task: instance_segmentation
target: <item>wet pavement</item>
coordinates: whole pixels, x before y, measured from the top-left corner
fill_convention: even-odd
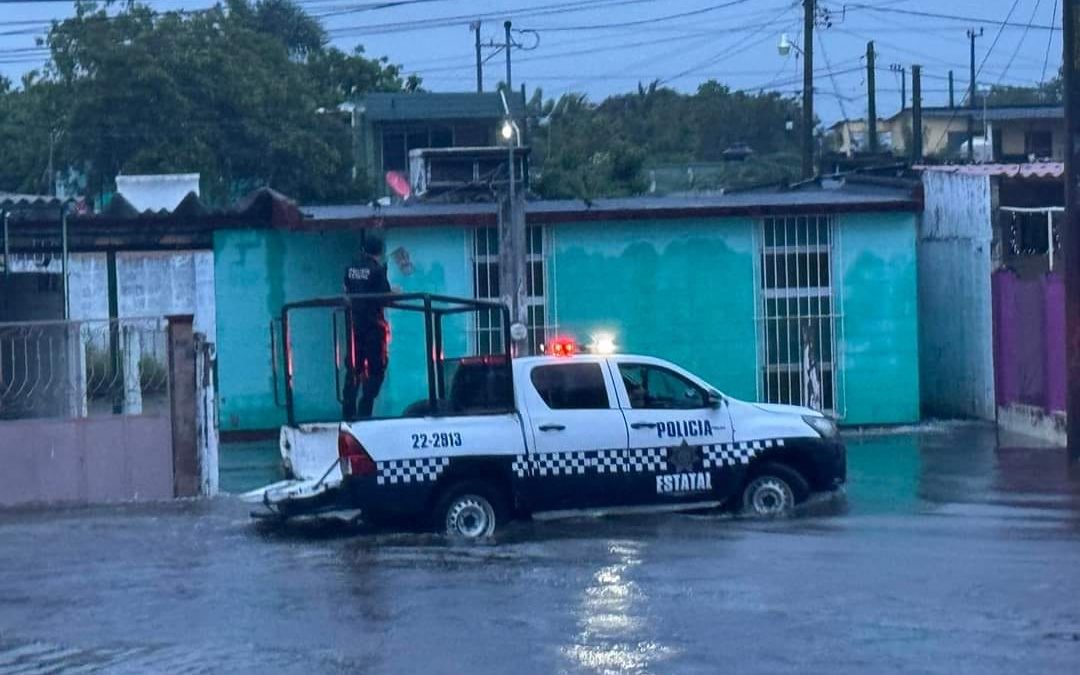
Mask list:
[[[1076,672],[1080,659],[1080,475],[1069,475],[1062,450],[998,448],[994,430],[976,426],[946,425],[923,432],[850,435],[848,496],[819,504],[797,518],[769,522],[690,514],[516,525],[491,545],[463,546],[425,535],[362,534],[329,527],[267,532],[249,523],[246,505],[227,497],[210,501],[28,512],[0,512],[0,674],[58,672],[535,673],[871,673],[969,673]]]

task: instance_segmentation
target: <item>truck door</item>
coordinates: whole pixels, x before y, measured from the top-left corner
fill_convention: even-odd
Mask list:
[[[610,362],[628,429],[628,461],[634,470],[628,473],[627,497],[630,503],[643,504],[724,500],[736,489],[734,471],[725,470],[723,456],[733,439],[729,413],[726,406],[719,402],[705,386],[662,362],[616,358]]]
[[[528,499],[535,511],[569,510],[593,508],[615,504],[624,486],[618,467],[628,443],[625,421],[617,403],[616,391],[602,359],[590,357],[576,357],[565,362],[541,361],[526,368],[520,381],[527,413],[527,433],[532,440],[529,458],[529,474],[526,480]]]

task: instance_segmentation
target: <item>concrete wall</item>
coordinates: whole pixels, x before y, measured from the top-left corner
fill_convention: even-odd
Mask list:
[[[844,423],[851,424],[895,424],[915,422],[920,418],[920,405],[916,243],[916,215],[897,212],[893,214],[855,214],[838,216],[837,225],[840,241],[839,259],[834,262],[837,277],[842,285],[841,298],[842,322],[840,350],[841,360],[840,388],[843,393],[839,409]]]
[[[748,218],[562,223],[549,227],[547,310],[550,323],[585,343],[594,332],[613,332],[623,351],[655,354],[672,360],[697,373],[733,396],[754,400],[759,394],[755,219]],[[839,333],[841,408],[845,422],[853,424],[904,423],[919,419],[918,326],[916,315],[916,217],[911,214],[862,214],[837,217],[838,247],[832,260],[844,317]],[[272,429],[284,423],[284,410],[274,404],[270,360],[269,321],[279,315],[282,302],[340,293],[340,276],[359,240],[358,233],[220,231],[215,235],[218,323],[218,356],[222,430]],[[403,267],[391,261],[390,284],[409,290],[472,297],[471,229],[457,226],[391,229],[386,233],[388,253],[402,248],[411,264]],[[341,411],[336,397],[330,319],[325,311],[292,324],[298,420],[337,420]],[[375,413],[393,414],[426,395],[422,324],[418,318],[394,312],[388,376]],[[468,328],[464,318],[445,327],[447,357],[465,353]]]
[[[218,367],[222,431],[273,429],[285,423],[285,410],[274,402],[269,323],[279,318],[282,304],[316,297],[341,295],[344,270],[360,248],[361,232],[316,232],[231,230],[215,232],[215,268],[218,321]],[[389,281],[404,292],[425,292],[469,297],[473,296],[468,230],[460,227],[440,228],[404,228],[385,232],[387,253],[402,249],[411,264],[403,268],[390,261]],[[291,315],[296,418],[307,421],[340,419],[341,407],[334,387],[344,383],[335,377],[331,313],[325,309],[295,312]],[[376,415],[398,414],[406,405],[427,396],[423,325],[420,315],[393,312],[390,365],[382,393],[377,401]],[[446,321],[445,351],[448,356],[462,354],[467,336],[464,316]],[[278,378],[279,400],[284,404],[284,383],[279,363]],[[341,358],[344,363],[344,326],[339,324]]]
[[[918,244],[921,375],[923,408],[926,415],[934,417],[967,417],[991,420],[995,418],[993,345],[992,341],[993,319],[990,282],[991,268],[991,186],[989,177],[927,171],[923,175],[925,207],[920,226]]]
[[[115,416],[67,420],[45,419],[7,421],[0,423],[0,458],[4,466],[0,490],[0,506],[39,503],[71,502],[78,503],[169,499],[173,497],[173,456],[171,450],[171,422],[167,415],[155,416]]]
[[[552,227],[553,253],[548,267],[555,298],[549,299],[561,330],[578,337],[584,343],[594,331],[614,332],[620,350],[662,356],[695,372],[721,390],[739,398],[755,399],[757,392],[755,320],[754,221],[749,219],[565,223]]]

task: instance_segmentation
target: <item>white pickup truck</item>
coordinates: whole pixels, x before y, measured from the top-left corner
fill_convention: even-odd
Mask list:
[[[846,456],[834,422],[815,410],[800,407],[751,403],[733,399],[677,365],[650,356],[582,354],[560,347],[554,355],[511,359],[509,354],[469,357],[438,364],[447,377],[438,393],[407,408],[402,417],[340,423],[337,430],[337,466],[331,457],[323,478],[271,486],[260,497],[270,512],[280,517],[330,510],[358,510],[366,521],[424,526],[464,538],[487,537],[510,519],[578,514],[686,510],[725,506],[762,515],[785,514],[811,494],[837,490],[846,480]],[[296,438],[297,428],[282,436]]]

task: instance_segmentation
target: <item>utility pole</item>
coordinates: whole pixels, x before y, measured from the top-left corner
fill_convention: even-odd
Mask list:
[[[506,76],[506,90],[509,97],[513,89],[512,85],[511,66],[511,50],[512,46],[511,31],[512,22],[508,20],[504,22],[505,36],[505,54]]]
[[[905,67],[898,63],[894,63],[889,66],[890,71],[895,72],[900,74],[901,94],[901,112],[907,109],[907,94],[906,89],[907,75],[907,71]]]
[[[816,11],[816,0],[803,0],[804,8],[804,32],[802,49],[804,58],[803,89],[802,105],[803,111],[802,146],[802,176],[804,180],[812,178],[815,174],[814,163],[814,123],[813,100],[813,33]]]
[[[868,148],[870,153],[875,155],[878,151],[878,145],[876,103],[875,68],[875,58],[874,41],[868,41],[866,52],[868,100],[867,130]]]
[[[483,67],[481,47],[481,38],[480,34],[481,26],[481,21],[476,21],[469,24],[475,34],[475,45],[476,79],[477,93],[483,93]]]
[[[1074,462],[1080,460],[1080,118],[1080,73],[1077,68],[1080,50],[1077,40],[1077,22],[1080,18],[1080,0],[1063,0],[1063,69],[1064,73],[1066,133],[1065,146],[1065,201],[1066,207],[1063,239],[1065,274],[1067,413],[1067,440],[1069,456]]]
[[[912,137],[912,164],[921,162],[923,157],[922,101],[921,92],[921,65],[912,65],[912,128],[913,132]]]
[[[951,109],[955,107],[954,90],[954,74],[953,70],[948,70],[948,80],[949,108]]]
[[[970,67],[969,98],[968,105],[969,111],[967,128],[968,150],[968,161],[974,162],[974,119],[976,103],[975,99],[976,89],[975,42],[976,38],[982,36],[984,32],[983,28],[979,28],[977,32],[973,29],[970,29],[966,32],[970,42]]]

